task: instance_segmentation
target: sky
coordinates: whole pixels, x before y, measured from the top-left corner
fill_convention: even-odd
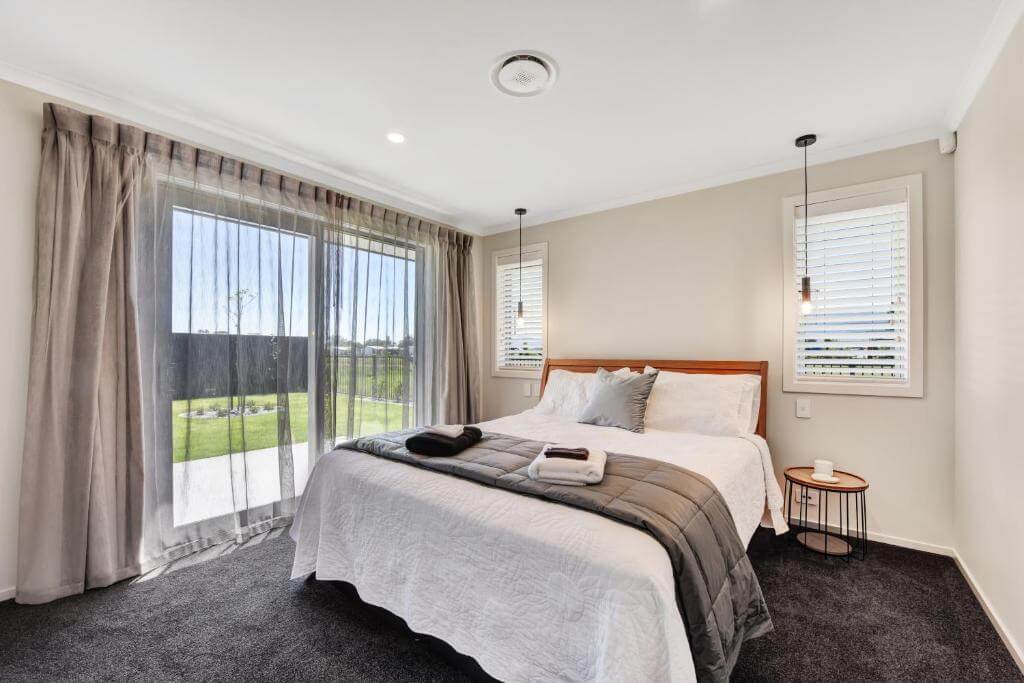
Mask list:
[[[173,215],[172,276],[172,332],[206,333],[223,332],[270,335],[278,334],[279,302],[286,336],[307,336],[309,328],[309,238],[303,235],[174,208]],[[414,337],[415,261],[346,246],[340,259],[344,264],[339,325],[344,339],[351,337],[352,313],[356,314],[356,341],[390,338],[395,344],[407,334]],[[352,305],[353,286],[357,284],[357,303]],[[408,314],[404,313],[408,295]]]

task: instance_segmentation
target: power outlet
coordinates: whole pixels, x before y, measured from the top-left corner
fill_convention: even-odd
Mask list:
[[[795,509],[798,506],[803,502],[809,506],[817,506],[819,503],[819,493],[817,490],[808,488],[794,487],[793,492],[793,505]],[[801,496],[803,496],[803,500],[801,500]]]

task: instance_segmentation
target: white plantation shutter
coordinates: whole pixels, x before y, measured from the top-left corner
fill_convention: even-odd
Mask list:
[[[795,373],[797,379],[841,379],[906,384],[909,380],[909,323],[908,220],[909,204],[906,191],[901,189],[856,198],[812,204],[807,222],[805,247],[803,209],[798,207],[793,225],[794,237],[793,293],[798,298],[805,269],[811,280],[813,311],[798,314],[795,343]]]
[[[545,274],[544,251],[534,248],[524,251],[521,270],[518,253],[496,256],[495,268],[496,342],[495,369],[499,371],[534,371],[542,369],[545,353],[544,345],[545,313],[544,280]],[[524,318],[522,322],[516,320],[517,308],[520,297],[520,278],[522,278],[522,299],[524,306]]]

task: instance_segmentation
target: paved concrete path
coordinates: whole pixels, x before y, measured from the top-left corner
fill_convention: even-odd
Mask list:
[[[280,458],[277,446],[249,452],[230,454],[173,464],[174,525],[178,526],[252,508],[281,500],[280,469]],[[292,457],[294,464],[294,496],[301,496],[308,474],[308,443],[292,444]]]

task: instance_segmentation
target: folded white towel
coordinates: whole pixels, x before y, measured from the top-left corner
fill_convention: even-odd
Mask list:
[[[530,478],[541,483],[571,486],[585,486],[589,484],[584,482],[567,479],[561,479],[553,477],[532,477]]]
[[[589,448],[589,457],[585,460],[578,460],[566,458],[546,458],[546,453],[549,448],[557,447],[573,448],[574,446],[563,444],[547,444],[528,467],[528,474],[530,478],[541,482],[565,485],[585,485],[599,483],[603,478],[607,456],[604,450]]]
[[[439,434],[453,438],[457,437],[463,434],[465,426],[461,424],[455,425],[435,425],[426,427],[425,431]]]

